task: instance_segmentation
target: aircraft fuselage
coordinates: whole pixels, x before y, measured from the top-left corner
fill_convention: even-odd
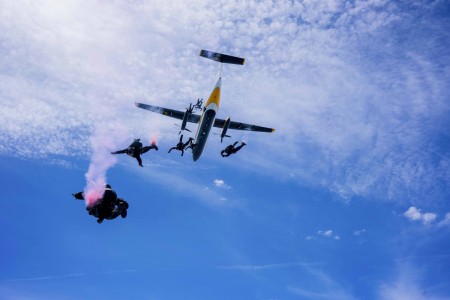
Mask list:
[[[213,126],[219,107],[220,100],[221,78],[219,78],[216,83],[213,90],[204,107],[203,112],[200,118],[199,123],[195,137],[194,142],[195,145],[193,149],[193,160],[195,161],[199,159],[202,153],[204,148],[211,129]]]

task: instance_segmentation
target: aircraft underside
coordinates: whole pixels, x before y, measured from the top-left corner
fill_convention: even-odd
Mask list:
[[[193,148],[192,152],[194,161],[199,159],[203,151],[212,127],[220,128],[221,130],[221,143],[224,137],[228,137],[227,130],[241,130],[259,132],[274,132],[275,129],[237,121],[231,121],[230,116],[226,119],[216,118],[219,108],[220,101],[222,64],[228,64],[243,65],[246,59],[238,57],[210,51],[205,50],[201,50],[200,56],[220,63],[219,77],[203,109],[203,113],[200,115],[193,113],[194,108],[201,109],[201,102],[203,101],[198,100],[196,105],[190,104],[186,111],[181,111],[163,107],[136,102],[135,105],[140,108],[144,109],[170,117],[182,120],[181,127],[179,134],[185,130],[191,132],[186,127],[187,123],[193,123],[198,124],[197,130],[193,144]]]
[[[202,153],[204,148],[212,126],[213,126],[216,114],[216,111],[212,109],[209,109],[204,112],[201,123],[198,129],[196,137],[194,141],[195,145],[193,149],[193,159],[194,161],[198,160]]]

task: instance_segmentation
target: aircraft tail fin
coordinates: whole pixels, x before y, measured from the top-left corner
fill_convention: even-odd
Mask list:
[[[238,57],[224,54],[201,49],[199,56],[210,59],[218,62],[231,64],[244,65],[246,59]]]

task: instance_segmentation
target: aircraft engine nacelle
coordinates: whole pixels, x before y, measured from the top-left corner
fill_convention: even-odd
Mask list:
[[[222,142],[224,137],[231,137],[228,135],[226,135],[226,133],[230,125],[231,121],[230,117],[228,117],[225,121],[221,134],[221,142]]]
[[[184,130],[186,130],[190,132],[190,130],[186,128],[186,125],[189,117],[191,113],[189,109],[187,109],[183,116],[180,132],[180,133]]]

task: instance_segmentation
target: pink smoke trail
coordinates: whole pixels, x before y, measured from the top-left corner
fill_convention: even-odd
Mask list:
[[[94,206],[97,201],[102,198],[105,190],[105,185],[107,184],[106,177],[107,170],[113,166],[114,166],[117,161],[116,157],[110,153],[114,148],[115,140],[109,132],[97,128],[94,134],[91,138],[92,156],[88,171],[85,175],[86,181],[86,186],[84,190],[84,196],[86,204],[89,207]]]
[[[151,140],[151,145],[157,145],[157,136],[156,135],[152,135]]]

